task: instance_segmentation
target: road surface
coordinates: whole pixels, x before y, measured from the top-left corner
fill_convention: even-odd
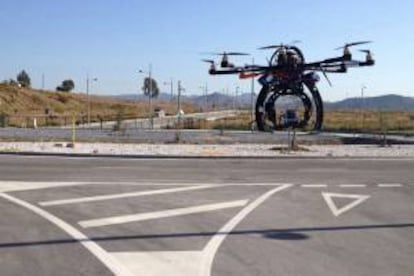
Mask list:
[[[412,171],[414,160],[327,159],[247,160],[236,159],[182,160],[140,160],[1,156],[0,165],[0,275],[7,275],[194,275],[405,275],[414,275],[414,235],[414,189]]]

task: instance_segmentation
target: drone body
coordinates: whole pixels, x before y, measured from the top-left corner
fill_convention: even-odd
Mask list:
[[[315,62],[307,63],[302,52],[298,47],[290,45],[273,45],[260,48],[262,50],[272,49],[275,50],[269,61],[269,64],[265,66],[255,65],[236,66],[229,62],[229,56],[238,55],[247,55],[243,53],[226,52],[218,54],[223,57],[220,63],[220,69],[217,69],[213,60],[203,60],[211,64],[208,74],[215,75],[239,74],[240,79],[250,78],[259,76],[259,83],[263,86],[257,98],[255,111],[257,128],[261,131],[278,130],[284,129],[290,127],[300,128],[304,129],[309,127],[314,130],[321,130],[323,123],[323,103],[316,84],[320,79],[316,72],[322,72],[325,77],[330,84],[327,73],[346,73],[349,67],[356,67],[371,66],[375,64],[372,54],[369,50],[360,50],[366,54],[366,61],[353,60],[350,47],[363,44],[369,43],[369,41],[363,41],[361,42],[349,43],[339,49],[343,49],[343,56],[331,58]],[[276,101],[280,98],[286,96],[298,98],[303,106],[300,110],[300,114],[299,119],[292,123],[287,124],[278,114],[276,108]],[[288,110],[290,114],[292,110]]]

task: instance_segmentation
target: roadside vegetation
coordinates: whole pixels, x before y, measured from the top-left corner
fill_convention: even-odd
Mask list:
[[[60,91],[47,91],[30,89],[30,80],[23,70],[18,81],[0,83],[0,126],[27,127],[32,127],[35,118],[37,126],[54,126],[71,124],[75,118],[76,124],[83,124],[87,122],[88,97],[85,93],[68,93],[75,87],[72,80],[63,80]],[[414,129],[414,112],[408,111],[392,111],[348,109],[344,110],[329,110],[325,112],[324,131],[341,132],[385,132],[412,133]],[[147,118],[149,113],[149,105],[147,100],[123,100],[111,97],[90,95],[90,122],[119,121],[138,118]],[[244,130],[251,130],[253,125],[250,110],[241,110],[238,116],[212,121],[188,119],[183,120],[180,127],[192,129]],[[153,110],[163,110],[166,115],[172,115],[177,113],[176,102],[153,99]],[[181,106],[185,113],[199,112],[198,108],[194,105],[184,102]]]
[[[74,117],[78,124],[85,123],[87,119],[88,99],[86,93],[76,93],[60,92],[37,90],[13,84],[4,83],[0,85],[0,126],[5,126],[24,127],[32,125],[35,118],[38,126],[51,125],[66,125],[71,123]],[[90,114],[91,122],[110,121],[117,121],[121,116],[122,120],[136,118],[147,118],[149,111],[148,101],[123,100],[112,97],[98,96],[90,95]],[[153,109],[163,109],[167,115],[176,113],[176,104],[168,101],[160,101],[154,98],[153,103]],[[196,110],[191,104],[183,103],[182,108],[186,113],[193,112]]]
[[[330,131],[336,131],[355,132],[363,130],[369,132],[381,132],[385,131],[390,132],[410,132],[414,131],[414,112],[410,111],[403,111],[393,110],[389,111],[377,110],[338,110],[334,111],[328,111],[326,114],[324,129]]]
[[[324,127],[324,131],[339,132],[361,132],[361,131],[374,133],[381,132],[414,132],[414,112],[406,111],[391,111],[369,110],[354,110],[330,110],[325,112]],[[250,111],[243,111],[236,117],[223,119],[211,122],[206,122],[198,124],[203,128],[218,129],[249,130],[251,129],[252,121]]]

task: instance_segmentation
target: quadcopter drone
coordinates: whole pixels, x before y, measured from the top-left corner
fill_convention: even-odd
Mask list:
[[[214,75],[219,75],[238,74],[240,79],[259,77],[258,80],[262,87],[256,101],[255,111],[257,128],[260,131],[282,130],[291,127],[303,129],[310,128],[317,131],[321,129],[323,124],[323,102],[316,84],[321,79],[316,72],[321,72],[331,86],[331,83],[327,77],[327,73],[346,73],[348,68],[355,67],[373,66],[375,63],[373,56],[370,50],[359,50],[366,54],[365,61],[354,60],[350,48],[354,46],[372,43],[369,41],[361,41],[346,44],[342,47],[334,50],[343,50],[343,56],[331,58],[320,61],[307,63],[301,50],[297,46],[284,44],[276,45],[272,45],[259,48],[261,50],[274,50],[272,55],[266,66],[252,64],[243,66],[237,66],[229,61],[229,56],[244,56],[249,54],[237,52],[211,53],[221,56],[220,68],[216,69],[216,64],[214,60],[203,60],[211,65],[209,70],[209,74]],[[297,97],[303,106],[300,111],[294,123],[287,123],[278,113],[276,109],[276,101],[283,96]]]

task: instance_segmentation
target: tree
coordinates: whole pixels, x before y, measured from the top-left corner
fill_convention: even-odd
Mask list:
[[[151,95],[152,98],[158,97],[160,91],[156,80],[152,78],[146,77],[144,80],[144,84],[142,88],[144,95],[149,96]]]
[[[62,81],[62,84],[56,88],[57,91],[68,92],[69,92],[75,88],[75,84],[73,80],[69,79]]]
[[[25,70],[22,70],[17,76],[17,82],[23,87],[31,87],[31,80],[29,76]]]

